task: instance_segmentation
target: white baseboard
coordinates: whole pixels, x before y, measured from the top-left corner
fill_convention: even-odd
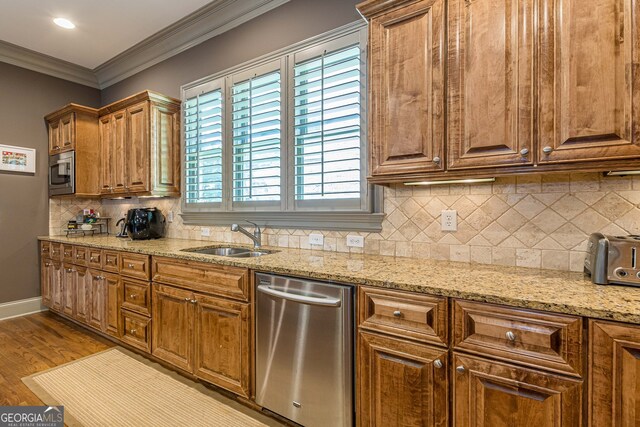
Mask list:
[[[42,305],[41,297],[36,297],[27,299],[9,302],[0,304],[0,320],[4,320],[27,315],[47,310],[47,307]]]

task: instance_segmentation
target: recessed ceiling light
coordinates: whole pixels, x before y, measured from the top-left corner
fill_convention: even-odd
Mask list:
[[[68,19],[62,18],[55,18],[53,20],[55,24],[66,29],[71,29],[75,28],[75,24],[74,24],[70,21]]]

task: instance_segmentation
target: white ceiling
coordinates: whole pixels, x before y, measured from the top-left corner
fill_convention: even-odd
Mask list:
[[[145,39],[209,3],[212,0],[15,0],[1,0],[0,5],[0,39],[7,42],[88,68],[93,69]],[[67,30],[57,26],[51,21],[55,17],[63,17],[72,21],[77,27],[72,30]]]

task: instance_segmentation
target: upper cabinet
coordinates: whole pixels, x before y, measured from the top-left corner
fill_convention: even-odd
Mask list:
[[[100,145],[102,153],[100,167],[100,194],[104,196],[142,195],[179,196],[180,183],[179,149],[180,145],[179,128],[180,101],[149,91],[145,91],[100,109]]]
[[[44,117],[48,127],[48,150],[50,155],[52,155],[76,149],[78,145],[96,143],[97,135],[97,129],[96,122],[98,115],[98,110],[92,108],[74,104],[70,104]]]
[[[443,170],[444,142],[444,39],[445,19],[444,0],[422,0],[405,7],[394,7],[390,9],[381,9],[376,1],[365,2],[359,6],[360,11],[370,17],[369,120],[369,133],[371,174],[375,176],[393,175],[399,173],[421,173]]]
[[[416,181],[425,178],[458,178],[558,171],[594,171],[636,169],[640,166],[640,87],[639,51],[640,4],[610,0],[562,1],[504,0],[366,0],[356,7],[369,22],[369,119],[370,181],[376,183]]]
[[[533,0],[448,0],[448,116],[447,165],[449,169],[460,169],[533,164],[533,101],[534,27]]]
[[[640,70],[638,66],[640,59],[640,3],[614,0],[584,0],[579,2],[567,1],[543,1],[540,15],[547,18],[540,23],[539,100],[539,131],[540,135],[539,154],[540,163],[569,162],[576,160],[591,160],[637,158],[640,154]]]

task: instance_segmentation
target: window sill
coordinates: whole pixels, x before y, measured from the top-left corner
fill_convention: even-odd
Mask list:
[[[368,232],[380,232],[385,214],[381,213],[355,212],[279,212],[182,212],[181,216],[185,225],[195,225],[226,226],[246,220],[258,223],[261,227],[285,229],[301,229]]]

